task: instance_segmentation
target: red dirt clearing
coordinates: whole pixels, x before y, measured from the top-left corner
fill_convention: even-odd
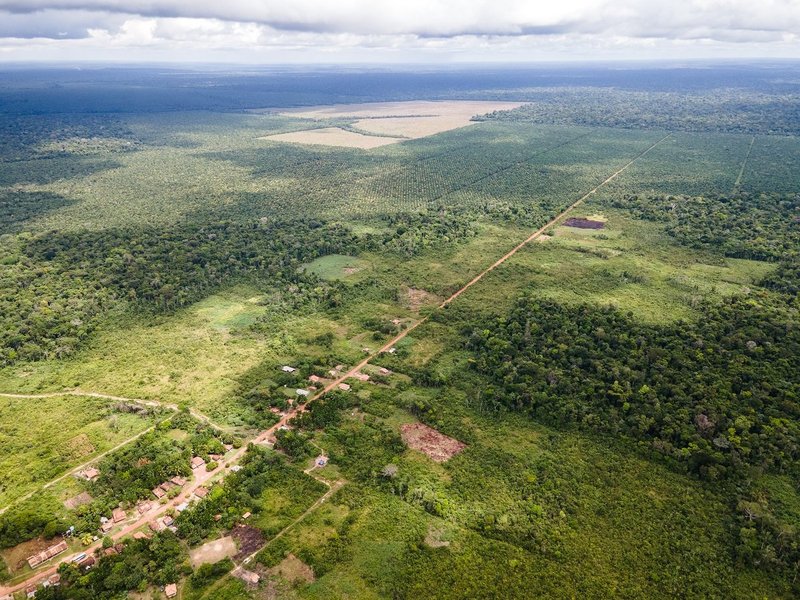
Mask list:
[[[586,218],[569,218],[562,224],[565,226],[586,229],[603,229],[605,225],[604,221],[599,221]]]
[[[443,434],[428,426],[420,423],[401,425],[401,436],[405,444],[412,449],[420,451],[436,462],[445,462],[466,448],[466,444]]]

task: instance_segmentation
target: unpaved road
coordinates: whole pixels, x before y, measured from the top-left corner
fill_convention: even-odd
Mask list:
[[[556,225],[601,188],[611,182],[636,162],[671,136],[667,134],[637,155],[591,190],[572,203],[567,208],[520,243],[476,276],[439,305],[440,309],[447,306],[486,275],[504,263],[524,247],[541,236],[548,229]],[[417,321],[389,341],[376,352],[371,354],[344,374],[331,382],[301,406],[296,407],[288,412],[273,426],[259,434],[253,441],[257,443],[264,443],[281,427],[285,425],[295,416],[306,410],[305,406],[327,394],[341,383],[357,374],[377,356],[389,350],[427,320],[427,317]],[[116,540],[123,538],[152,520],[160,516],[190,497],[194,490],[223,469],[225,465],[221,464],[214,472],[195,475],[206,475],[199,481],[194,481],[187,485],[180,495],[163,505],[158,506],[112,536]],[[57,564],[33,576],[26,581],[11,587],[0,587],[0,596],[18,591],[55,573]],[[336,481],[323,496],[284,531],[303,519],[308,513],[314,510],[345,482]],[[231,465],[238,461],[247,449],[245,444],[224,462]],[[83,550],[88,554],[100,547],[100,541]],[[110,396],[99,396],[122,400],[129,400]],[[74,392],[74,395],[88,395],[84,393]],[[245,563],[251,559],[252,555],[245,559]],[[282,535],[282,531],[272,540]],[[55,393],[51,396],[63,395]]]

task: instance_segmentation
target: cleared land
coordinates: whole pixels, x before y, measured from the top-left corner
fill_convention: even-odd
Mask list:
[[[471,125],[473,116],[500,110],[508,110],[519,107],[522,103],[482,101],[412,101],[320,106],[279,111],[282,116],[317,120],[340,119],[350,120],[353,128],[364,133],[333,127],[305,130],[266,136],[260,139],[308,144],[316,144],[367,149],[398,143],[406,139],[416,139]]]
[[[196,548],[190,554],[192,566],[196,568],[203,564],[210,564],[215,563],[226,558],[233,557],[237,552],[237,547],[233,537],[228,536],[211,541]]]
[[[401,435],[403,440],[410,448],[420,451],[436,462],[445,462],[460,452],[467,446],[463,443],[443,434],[428,426],[421,423],[414,423],[401,426]]]
[[[370,149],[398,142],[398,138],[369,136],[335,127],[312,129],[274,135],[261,138],[267,140],[314,145],[322,145],[366,149]]]

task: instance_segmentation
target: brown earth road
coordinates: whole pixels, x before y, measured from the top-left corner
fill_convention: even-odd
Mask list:
[[[671,136],[667,134],[637,155],[591,190],[572,203],[563,211],[485,269],[438,306],[444,308],[493,270],[504,263],[521,249],[558,223],[601,188],[612,181],[649,152]],[[427,317],[417,321],[389,341],[376,352],[370,354],[363,360],[344,374],[328,384],[304,404],[293,409],[284,414],[279,421],[252,440],[256,444],[266,443],[281,427],[286,426],[291,419],[306,410],[305,406],[327,394],[346,380],[355,376],[377,356],[388,351],[420,325],[426,321]],[[129,525],[112,535],[113,539],[117,540],[129,535],[152,520],[161,516],[169,510],[189,498],[195,489],[223,470],[224,466],[221,461],[219,468],[189,484],[177,497],[163,505],[159,505]],[[38,573],[24,582],[11,587],[0,587],[0,596],[18,591],[55,573],[57,565]],[[336,482],[327,493],[294,522],[289,527],[303,518],[331,495],[334,487],[341,486],[344,482]],[[229,466],[239,460],[246,450],[244,445],[224,461]],[[101,546],[99,541],[83,550],[88,554]],[[74,392],[74,395],[88,395],[84,393]],[[55,396],[64,394],[51,394]]]

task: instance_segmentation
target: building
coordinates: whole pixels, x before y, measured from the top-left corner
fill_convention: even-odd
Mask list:
[[[240,465],[233,465],[230,470],[233,472],[237,472],[241,471],[243,467]]]
[[[67,550],[67,543],[63,540],[52,546],[51,546],[35,555],[28,557],[27,561],[30,567],[34,568],[46,561]]]
[[[167,598],[174,598],[177,594],[177,583],[170,583],[165,586],[164,591]]]
[[[308,379],[310,383],[318,383],[323,381],[321,377],[317,376],[312,374]]]
[[[352,387],[348,384],[344,383],[340,383],[337,388],[343,391],[349,391],[351,388]]]
[[[317,457],[316,461],[316,465],[320,467],[324,467],[327,463],[328,461],[328,457],[324,455],[321,455]]]
[[[184,502],[176,506],[176,511],[180,513],[183,512],[188,509],[189,505],[188,502]]]
[[[55,586],[60,586],[61,576],[58,572],[49,578],[49,581],[50,585]]]
[[[305,389],[298,389],[300,388],[296,389],[296,394],[303,397],[307,397],[310,395],[310,391]]]
[[[197,457],[197,456],[192,458],[191,463],[191,467],[192,469],[196,469],[205,465],[206,464],[204,460],[200,457]]]
[[[32,585],[25,588],[26,596],[28,598],[34,598],[36,594],[37,590],[37,586],[36,585]]]
[[[96,563],[96,559],[92,556],[88,556],[78,563],[79,567],[87,571],[91,569]]]
[[[153,495],[158,499],[164,498],[163,497],[167,494],[159,487],[157,487],[152,490]]]
[[[296,368],[286,365],[285,365],[280,369],[284,372],[288,373],[292,373],[296,371]]]
[[[364,382],[369,381],[370,377],[370,376],[366,374],[361,372],[354,373],[354,377],[360,381]]]
[[[152,508],[152,504],[148,501],[142,501],[144,502],[140,502],[137,506],[137,511],[140,515],[145,513],[151,509]]]
[[[245,520],[250,518],[251,514],[251,512],[247,511],[249,512],[245,512],[242,516],[242,520],[243,518]]]
[[[81,477],[89,481],[93,481],[99,477],[100,471],[94,467],[90,467],[82,470],[77,474]]]
[[[112,516],[114,523],[118,523],[124,521],[127,517],[126,512],[120,508],[112,510]]]
[[[113,528],[114,524],[112,520],[107,520],[101,524],[100,529],[103,534],[107,533]]]
[[[186,484],[187,480],[183,477],[179,476],[176,476],[170,479],[171,483],[177,486],[181,487]]]
[[[379,369],[379,374],[387,376],[392,374],[392,373],[389,369],[382,367],[380,368]]]
[[[205,498],[208,493],[208,489],[204,487],[200,486],[195,489],[194,494],[196,496],[199,498]]]
[[[138,532],[138,531],[133,534],[133,539],[136,540],[141,540],[150,539],[150,536],[149,536],[143,532]]]

